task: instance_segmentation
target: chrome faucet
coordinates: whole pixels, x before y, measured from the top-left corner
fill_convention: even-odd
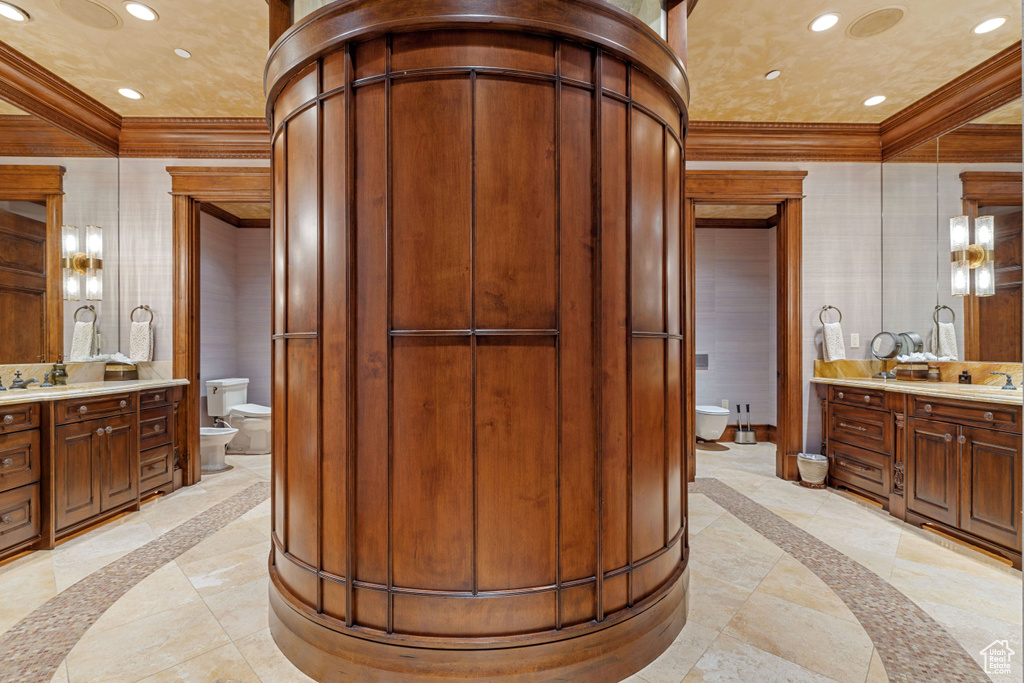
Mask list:
[[[10,389],[26,389],[28,385],[35,383],[39,383],[37,379],[33,378],[26,380],[21,379],[22,373],[18,370],[15,374],[15,379],[12,383]]]
[[[1010,373],[996,372],[990,372],[991,375],[1005,375],[1007,379],[1006,384],[1001,388],[1004,390],[1017,390],[1012,381],[1012,376]]]

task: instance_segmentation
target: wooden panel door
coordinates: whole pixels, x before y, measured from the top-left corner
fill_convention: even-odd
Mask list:
[[[1017,211],[1009,214],[995,216],[995,239],[996,293],[992,297],[977,297],[977,316],[973,323],[978,332],[978,354],[969,359],[990,362],[1022,362],[1021,341],[1022,307],[1022,213]]]
[[[56,441],[54,450],[55,466],[55,513],[57,530],[62,529],[92,517],[100,512],[99,472],[102,435],[96,430],[102,430],[102,424],[97,421],[59,427],[56,431]]]
[[[961,439],[960,529],[1008,548],[1021,549],[1021,435],[1017,433],[1005,433],[964,426]]]
[[[909,422],[909,447],[907,457],[907,509],[940,522],[955,526],[958,522],[958,493],[959,463],[956,425],[912,418]]]
[[[0,339],[4,340],[0,347],[0,364],[43,362],[46,351],[46,223],[0,209]]]
[[[101,471],[102,477],[100,487],[101,511],[109,510],[136,499],[138,490],[139,464],[138,458],[139,448],[138,433],[134,416],[128,415],[107,419],[102,422],[104,432],[101,453]]]

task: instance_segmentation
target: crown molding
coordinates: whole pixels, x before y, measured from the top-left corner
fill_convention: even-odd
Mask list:
[[[108,154],[117,156],[121,119],[120,115],[3,42],[0,42],[0,98],[90,144]]]
[[[873,162],[882,161],[878,124],[781,123],[747,122],[691,121],[686,138],[686,161],[778,161]]]
[[[216,158],[269,159],[271,151],[270,133],[264,118],[181,118],[159,117],[124,117],[120,134],[120,156],[127,158]]]
[[[109,155],[88,142],[83,141],[33,116],[27,115],[1,115],[0,120],[0,156],[7,157],[108,157]]]
[[[1013,45],[949,82],[882,122],[880,132],[883,160],[888,160],[971,121],[1020,97],[1022,93],[1021,41]]]

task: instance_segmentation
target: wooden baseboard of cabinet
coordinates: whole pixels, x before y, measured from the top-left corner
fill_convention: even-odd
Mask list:
[[[140,504],[138,500],[134,500],[81,522],[57,531],[55,536],[57,546],[99,526],[109,523],[138,510]]]
[[[1013,566],[1013,561],[1009,558],[990,551],[978,545],[966,541],[956,537],[946,532],[932,523],[925,523],[920,527],[924,530],[928,531],[937,536],[958,546],[979,552],[994,560],[998,561],[1009,566]]]
[[[1016,569],[1022,569],[1022,556],[1020,551],[1013,550],[997,545],[922,516],[907,509],[906,522],[956,542],[975,551],[1002,561],[1008,562]]]

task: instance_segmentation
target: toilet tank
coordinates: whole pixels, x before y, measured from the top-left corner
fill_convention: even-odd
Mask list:
[[[225,379],[211,380],[206,381],[207,395],[207,412],[212,417],[223,417],[229,415],[232,408],[246,403],[248,379],[244,378],[229,378]]]

